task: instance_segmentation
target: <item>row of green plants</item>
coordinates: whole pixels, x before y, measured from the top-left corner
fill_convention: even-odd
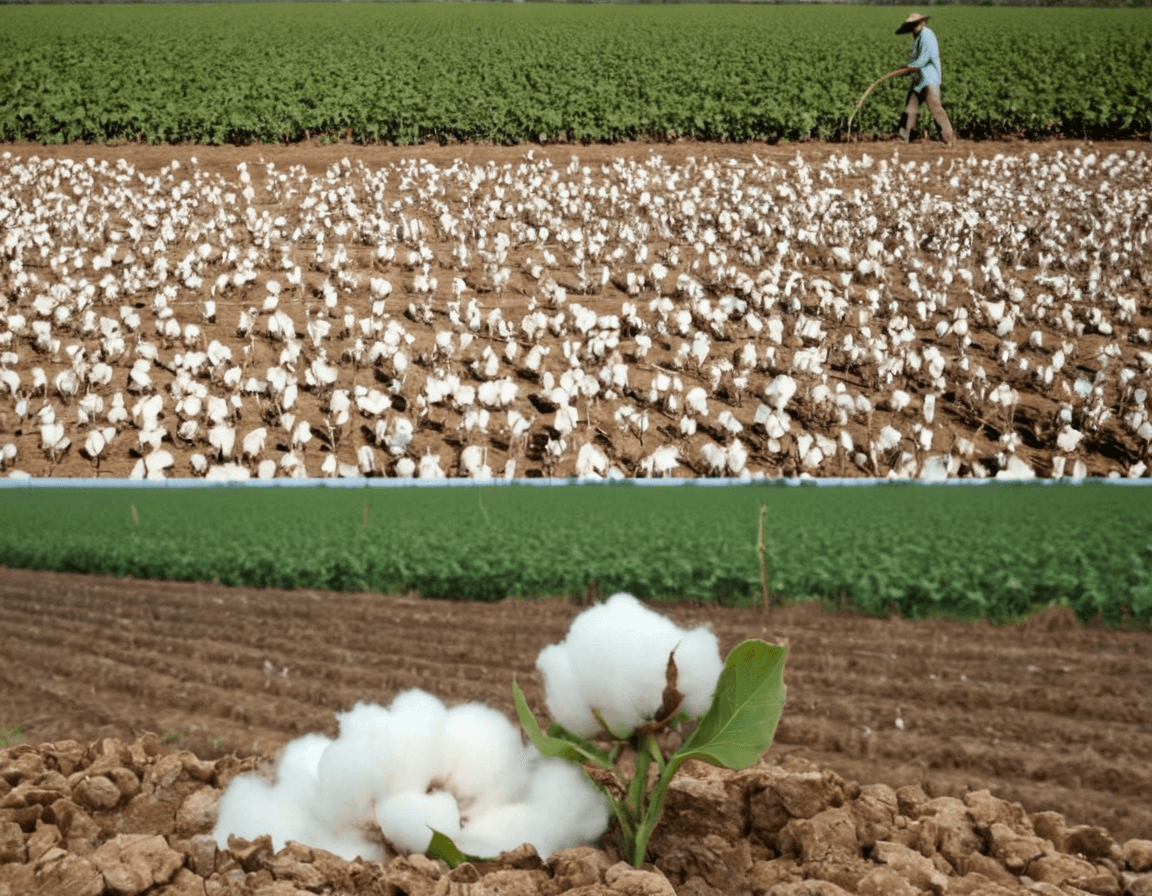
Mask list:
[[[0,6],[0,140],[275,143],[317,138],[407,144],[428,141],[604,141],[684,137],[738,141],[842,137],[856,101],[872,81],[906,62],[910,39],[893,34],[906,10],[887,7],[718,5],[390,4],[190,4],[59,6]],[[1028,136],[1128,137],[1152,132],[1152,9],[1033,9],[948,6],[934,9],[932,23],[942,45],[945,105],[958,132],[967,137]],[[874,91],[852,123],[866,134],[893,134],[908,83],[892,78]]]
[[[593,485],[370,489],[236,489],[159,490],[37,489],[0,491],[0,563],[16,567],[267,587],[400,592],[415,590],[431,598],[483,600],[582,593],[592,579],[604,594],[623,590],[647,599],[692,599],[729,605],[752,605],[763,599],[757,550],[760,507],[764,505],[763,544],[770,600],[777,603],[819,599],[873,613],[1011,620],[1053,602],[1070,605],[1082,619],[1152,621],[1152,504],[1143,488],[1102,485],[995,486],[936,488],[893,485],[831,488],[760,485],[727,488],[687,485],[669,488]]]

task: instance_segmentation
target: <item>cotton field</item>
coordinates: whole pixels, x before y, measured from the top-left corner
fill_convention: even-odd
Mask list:
[[[1144,150],[1076,146],[928,153],[875,143],[863,151],[725,156],[725,146],[699,146],[699,155],[642,151],[581,161],[581,146],[565,152],[523,150],[515,160],[433,162],[413,155],[374,165],[347,157],[322,172],[253,158],[222,173],[189,155],[148,174],[124,158],[52,158],[7,151],[0,161],[0,475],[241,478],[364,476],[505,478],[869,476],[908,478],[1147,476],[1152,458],[1149,394],[1152,352],[1152,162]]]

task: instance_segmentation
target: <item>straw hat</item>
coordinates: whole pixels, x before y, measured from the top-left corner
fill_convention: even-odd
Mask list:
[[[928,21],[930,17],[925,14],[914,13],[909,15],[903,24],[896,30],[896,34],[901,34],[910,33],[918,23]]]

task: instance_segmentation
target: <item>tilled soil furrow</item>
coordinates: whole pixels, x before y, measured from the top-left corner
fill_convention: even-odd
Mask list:
[[[7,660],[0,682],[0,724],[23,724],[28,739],[131,737],[145,729],[217,753],[227,750],[273,755],[285,742],[308,731],[336,734],[336,713],[365,700],[385,704],[405,688],[423,687],[450,703],[479,699],[512,716],[510,681],[515,674],[534,712],[548,716],[535,656],[544,645],[560,640],[580,608],[565,600],[468,604],[395,596],[282,591],[0,570],[0,643]],[[1144,721],[1152,712],[1152,635],[1079,628],[1046,632],[937,621],[915,622],[825,614],[813,606],[763,612],[681,604],[655,605],[683,626],[711,623],[725,652],[748,636],[789,643],[789,701],[772,751],[809,757],[862,782],[919,783],[930,793],[955,795],[981,786],[1020,799],[1033,811],[1055,807],[1077,822],[1105,824],[1122,836],[1152,829],[1152,783],[1146,764],[1152,741]]]

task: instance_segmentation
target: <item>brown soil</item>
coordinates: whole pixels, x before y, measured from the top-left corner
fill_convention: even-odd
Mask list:
[[[385,595],[274,591],[0,569],[0,725],[24,725],[23,738],[32,743],[114,737],[129,742],[146,732],[207,759],[233,754],[272,756],[289,740],[312,730],[336,735],[333,713],[364,699],[387,705],[399,690],[419,686],[449,702],[484,701],[513,716],[510,683],[515,673],[537,715],[546,715],[535,658],[541,647],[560,640],[579,608],[567,601],[455,603]],[[981,789],[1023,805],[1028,812],[1057,811],[1071,824],[1101,825],[1118,841],[1152,835],[1152,730],[1152,633],[1087,629],[1047,615],[1021,627],[863,618],[823,612],[815,606],[758,611],[671,605],[665,611],[681,624],[711,622],[725,652],[748,636],[788,644],[788,703],[768,760],[803,758],[861,784],[918,785],[931,797],[962,796]]]
[[[921,374],[906,372],[889,382],[873,358],[846,365],[830,357],[828,383],[868,397],[875,412],[834,423],[827,405],[816,406],[803,386],[789,408],[793,431],[769,448],[763,426],[753,421],[760,397],[775,373],[786,372],[802,341],[794,332],[798,313],[781,306],[786,336],[775,360],[753,370],[742,388],[725,379],[712,383],[709,364],[731,358],[744,342],[752,341],[762,354],[768,337],[754,337],[734,323],[725,338],[715,338],[708,364],[679,370],[684,392],[700,385],[708,388],[710,415],[690,437],[678,433],[679,412],[649,398],[649,381],[662,369],[671,369],[682,337],[655,338],[648,357],[631,365],[631,384],[614,397],[579,402],[580,421],[558,460],[544,450],[554,428],[553,405],[544,397],[539,377],[522,366],[528,342],[518,361],[501,361],[500,376],[510,376],[521,387],[512,407],[535,421],[523,440],[506,432],[503,411],[494,413],[486,435],[462,431],[463,414],[450,401],[429,407],[425,415],[414,410],[426,377],[438,366],[474,385],[486,378],[470,366],[487,347],[502,356],[507,343],[483,329],[451,362],[436,361],[436,331],[447,331],[453,278],[462,277],[467,298],[478,298],[485,316],[497,306],[515,327],[521,321],[542,284],[528,276],[529,258],[539,263],[540,252],[531,246],[512,246],[509,285],[499,294],[492,289],[472,246],[472,260],[466,268],[452,262],[452,241],[437,233],[437,215],[419,198],[404,214],[424,220],[425,238],[434,255],[430,272],[439,280],[429,299],[431,321],[404,317],[410,301],[420,305],[425,299],[413,290],[417,272],[400,262],[412,246],[397,245],[397,260],[384,267],[373,262],[374,246],[349,242],[345,271],[360,278],[360,286],[342,295],[331,316],[332,332],[322,343],[340,372],[335,388],[349,389],[355,383],[386,389],[393,375],[388,361],[355,367],[340,357],[354,347],[355,333],[341,334],[345,306],[353,307],[359,320],[370,314],[369,276],[386,276],[394,287],[384,314],[402,325],[416,340],[408,349],[411,363],[400,395],[417,427],[407,455],[437,454],[446,476],[463,475],[460,453],[471,442],[487,448],[486,463],[498,477],[515,460],[517,476],[574,476],[577,451],[586,442],[595,444],[627,476],[642,475],[644,459],[660,444],[678,447],[682,460],[672,475],[710,475],[703,453],[709,442],[730,446],[734,437],[716,421],[721,410],[742,424],[749,469],[772,477],[802,472],[797,440],[802,430],[838,441],[842,430],[859,450],[888,423],[905,434],[898,448],[864,460],[865,454],[838,451],[810,471],[814,476],[908,475],[907,458],[929,454],[957,456],[960,439],[972,443],[958,474],[995,473],[1002,458],[1001,436],[1016,431],[1016,454],[1041,476],[1053,475],[1055,456],[1068,456],[1064,473],[1073,475],[1075,461],[1091,476],[1126,475],[1149,451],[1122,420],[1129,409],[1122,388],[1106,376],[1102,401],[1113,411],[1073,451],[1061,451],[1055,441],[1062,425],[1057,418],[1069,394],[1060,392],[1079,377],[1094,378],[1099,352],[1111,340],[1119,360],[1109,361],[1109,376],[1127,365],[1137,377],[1125,388],[1148,387],[1148,376],[1135,354],[1142,347],[1136,332],[1152,328],[1148,287],[1124,280],[1138,304],[1134,318],[1113,322],[1109,341],[1088,326],[1052,386],[1044,387],[1034,376],[1070,336],[1055,317],[1019,319],[1012,337],[1020,355],[1007,362],[1001,359],[1002,342],[958,281],[945,289],[950,303],[927,322],[916,322],[916,346],[938,348],[949,363],[948,389],[938,395],[934,439],[930,452],[923,450],[910,430],[929,392],[940,392]],[[889,141],[838,146],[823,144],[629,144],[616,146],[0,146],[13,158],[0,162],[8,170],[18,158],[127,161],[138,175],[157,178],[175,159],[181,163],[172,185],[198,172],[227,192],[240,190],[237,166],[245,162],[251,172],[256,212],[288,215],[287,233],[302,219],[298,198],[291,203],[268,193],[264,165],[316,179],[336,171],[334,183],[355,182],[357,164],[374,171],[422,159],[446,170],[458,158],[469,166],[520,165],[529,153],[563,171],[571,158],[588,167],[597,182],[612,183],[614,160],[658,157],[703,184],[703,163],[752,165],[755,158],[785,171],[798,154],[812,167],[834,154],[923,164],[919,174],[902,173],[897,181],[914,198],[954,197],[948,182],[947,163],[975,158],[982,161],[1056,152],[1145,152],[1144,143],[959,143],[953,150],[928,141],[905,147]],[[81,450],[90,426],[76,422],[75,400],[55,395],[52,382],[70,358],[32,349],[32,335],[17,337],[23,391],[28,392],[33,367],[47,373],[46,399],[54,406],[73,444],[61,455],[45,451],[35,415],[20,419],[13,396],[0,389],[0,443],[13,441],[18,456],[6,465],[34,476],[128,476],[145,451],[137,438],[136,426],[130,419],[96,463]],[[292,245],[292,260],[303,268],[304,283],[298,291],[284,290],[280,305],[292,318],[304,350],[292,373],[302,387],[293,411],[295,423],[309,422],[314,438],[300,452],[307,476],[321,476],[321,464],[334,453],[340,463],[355,466],[358,447],[380,443],[372,419],[352,412],[352,420],[328,435],[328,389],[305,386],[305,370],[317,354],[304,332],[305,314],[324,313],[318,290],[325,279],[335,279],[323,265],[314,263],[315,244],[306,235]],[[267,279],[284,279],[275,245],[257,261],[257,280],[217,295],[214,323],[201,320],[200,304],[211,292],[216,275],[233,270],[217,259],[204,272],[202,290],[181,289],[169,304],[181,326],[197,322],[203,328],[201,350],[210,339],[227,345],[245,377],[261,377],[279,361],[282,345],[264,336],[264,315],[257,314],[259,338],[246,339],[235,334],[241,311],[262,305]],[[155,288],[96,302],[99,314],[118,318],[119,305],[135,306],[142,320],[140,334],[158,347],[158,358],[150,370],[155,389],[165,394],[163,448],[175,457],[169,476],[191,476],[194,453],[220,459],[208,442],[206,423],[189,440],[177,435],[176,399],[170,393],[181,342],[156,336]],[[576,269],[553,238],[558,265],[545,271],[577,301],[599,314],[621,314],[621,302],[636,301],[648,313],[649,288],[637,300],[624,291],[623,272],[644,269],[670,246],[653,235],[648,263],[614,265],[613,281],[584,296],[576,288]],[[933,327],[960,306],[970,306],[970,371],[987,373],[987,389],[1005,382],[1020,394],[1014,409],[966,397],[958,384],[973,374],[960,374],[955,338],[936,339]],[[289,435],[273,402],[247,395],[231,420],[237,425],[234,459],[256,472],[257,459],[239,459],[241,438],[261,425],[270,432],[262,457],[279,462],[289,452]],[[806,246],[796,239],[794,265],[807,281],[840,277],[826,246]],[[1028,292],[1024,308],[1043,290],[1035,284],[1035,253],[1005,261],[1005,273]],[[817,297],[809,287],[802,313],[823,320],[826,346],[834,347],[858,328],[839,323],[817,307]],[[124,391],[135,359],[133,334],[126,353],[112,361],[113,382],[95,389],[105,397],[105,413],[114,392]],[[621,401],[651,412],[651,431],[645,441],[613,418]],[[915,300],[896,265],[888,276],[900,314],[917,321]],[[84,335],[73,325],[56,325],[64,346],[80,341],[91,361],[100,355],[99,333]],[[557,377],[568,367],[561,344],[578,332],[539,339],[551,352],[542,365]],[[976,268],[983,263],[985,249],[1004,235],[986,227],[963,264]],[[166,247],[171,268],[205,239],[183,240],[179,231]],[[835,177],[827,185],[873,193],[877,188],[861,175]],[[1139,278],[1147,262],[1134,255],[1104,274]],[[388,203],[414,194],[403,190],[400,168],[390,168]],[[220,383],[222,369],[193,377],[213,394],[230,394]],[[444,200],[460,214],[464,187],[447,181]],[[26,258],[29,271],[51,283],[57,275],[41,259]],[[916,254],[928,266],[939,265],[939,251],[929,238]],[[679,267],[671,265],[667,293],[695,250],[685,243]],[[899,228],[897,209],[881,210],[881,232]],[[905,389],[912,403],[902,412],[890,404],[892,389]],[[378,472],[393,474],[395,460],[377,447]],[[254,244],[241,222],[234,245],[246,252]],[[857,275],[852,301],[859,303],[870,281]],[[627,332],[618,348],[626,362],[636,350]],[[1106,171],[1082,185],[1087,190],[1105,187]],[[581,359],[585,371],[596,375],[603,360]],[[76,246],[87,253],[85,265],[104,245]],[[35,317],[23,300],[8,310]],[[877,314],[872,329],[882,331],[889,313]],[[34,415],[42,403],[38,392],[25,413]],[[112,272],[119,274],[125,248],[119,248]],[[1042,346],[1029,345],[1029,332],[1042,333]],[[206,199],[199,204],[205,217],[216,212]],[[1093,311],[1086,305],[1076,308],[1077,320]],[[61,236],[57,248],[76,241],[74,236]],[[343,159],[352,162],[351,174],[339,167]],[[127,228],[126,220],[113,220],[111,228]],[[125,393],[129,409],[140,396]],[[729,249],[733,262],[743,245]],[[1070,227],[1088,224],[1072,216]]]

